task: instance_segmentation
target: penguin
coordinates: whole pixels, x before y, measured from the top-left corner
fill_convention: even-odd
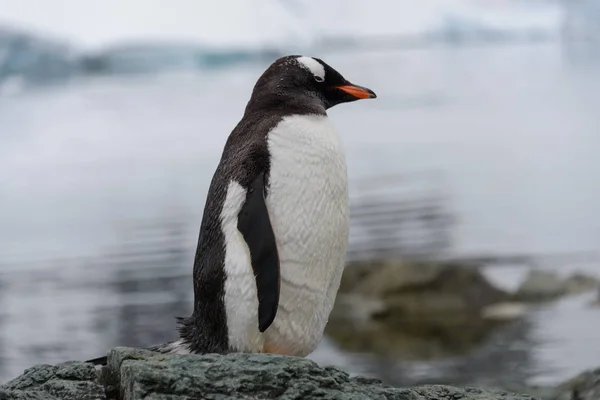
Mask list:
[[[242,117],[227,139],[207,194],[193,266],[194,307],[191,317],[178,319],[179,339],[147,349],[161,353],[194,354],[239,352],[268,353],[305,357],[314,351],[321,339],[341,281],[349,235],[349,200],[347,165],[341,137],[328,117],[327,110],[339,104],[377,97],[371,89],[353,84],[320,58],[298,55],[289,55],[275,60],[263,73],[256,82]],[[106,364],[106,356],[88,362]]]

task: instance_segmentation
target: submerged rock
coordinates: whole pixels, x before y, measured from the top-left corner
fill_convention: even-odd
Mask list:
[[[382,261],[375,263],[353,263],[346,267],[331,319],[326,329],[327,334],[345,349],[356,351],[372,351],[390,357],[424,359],[464,354],[479,344],[499,325],[520,317],[525,313],[521,304],[505,303],[511,298],[509,294],[493,286],[478,269],[442,263]]]
[[[512,394],[506,392],[436,385],[428,385],[405,389],[394,388],[382,384],[379,380],[365,377],[352,377],[336,367],[321,367],[309,359],[274,355],[237,353],[226,355],[163,355],[143,350],[127,348],[115,348],[108,354],[108,365],[97,374],[90,364],[73,362],[57,366],[40,365],[27,370],[25,374],[0,387],[0,399],[43,399],[47,400],[70,399],[92,400],[109,398],[126,400],[151,399],[179,400],[190,399],[331,399],[350,400],[354,399],[441,400],[534,400],[532,396]]]
[[[345,270],[340,287],[340,293],[350,293],[360,295],[367,298],[376,298],[381,299],[392,308],[402,307],[406,312],[422,313],[456,311],[463,312],[480,310],[489,305],[509,300],[508,293],[493,286],[477,268],[465,268],[451,264],[439,263],[385,261],[374,263],[357,263],[348,265]],[[412,301],[417,299],[421,301]]]
[[[363,325],[368,323],[382,313],[386,312],[387,307],[381,299],[372,298],[368,298],[358,295],[339,293],[335,300],[335,305],[329,317],[329,323],[335,324],[338,323],[350,323],[356,325]]]
[[[599,287],[597,293],[596,297],[592,303],[591,306],[596,307],[600,307],[600,289]]]
[[[568,277],[565,281],[565,288],[566,294],[577,294],[590,291],[599,288],[600,284],[600,280],[598,278],[581,273],[577,272]]]
[[[566,292],[564,281],[554,272],[533,269],[529,273],[517,290],[514,296],[515,299],[523,301],[543,301],[555,299],[565,294]]]
[[[402,360],[435,360],[448,357],[459,357],[469,353],[484,342],[495,330],[496,324],[480,320],[472,322],[453,323],[441,320],[439,324],[434,323],[417,325],[399,326],[376,322],[361,325],[333,324],[328,324],[325,331],[328,337],[334,341],[338,347],[349,353],[363,353],[374,354],[379,358],[393,361]]]
[[[525,315],[527,311],[527,306],[522,303],[516,302],[505,302],[503,303],[498,303],[490,305],[484,308],[482,312],[482,317],[487,319],[491,319],[501,321],[506,321],[515,319],[521,317]]]
[[[553,300],[565,295],[578,294],[598,288],[600,281],[595,277],[580,273],[576,273],[566,278],[560,277],[556,272],[533,269],[528,274],[523,282],[513,296],[517,301],[539,302]]]

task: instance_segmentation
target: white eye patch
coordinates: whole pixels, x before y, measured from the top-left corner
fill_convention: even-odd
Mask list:
[[[297,58],[299,65],[305,68],[311,72],[317,81],[322,82],[325,80],[325,71],[324,66],[313,58],[311,57],[303,56]]]

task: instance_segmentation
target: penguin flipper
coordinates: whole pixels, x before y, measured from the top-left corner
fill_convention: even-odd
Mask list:
[[[250,250],[252,267],[256,280],[259,303],[258,316],[260,332],[264,332],[272,323],[276,315],[278,307],[280,290],[280,263],[276,243],[265,200],[265,178],[264,173],[260,173],[249,185],[245,201],[239,213],[237,226]]]

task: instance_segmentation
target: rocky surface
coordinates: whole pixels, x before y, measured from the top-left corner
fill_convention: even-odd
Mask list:
[[[99,383],[97,374],[93,365],[79,362],[66,362],[55,366],[47,365],[39,365],[28,369],[20,376],[0,387],[0,400],[88,400],[105,399],[105,387]]]
[[[109,353],[108,365],[97,373],[91,365],[78,362],[70,362],[55,366],[41,365],[29,369],[21,376],[0,387],[0,400],[53,400],[66,399],[91,400],[100,399],[145,400],[232,399],[330,399],[351,400],[355,399],[440,400],[534,400],[532,396],[469,388],[460,388],[438,385],[432,385],[403,389],[389,387],[381,384],[378,380],[365,377],[351,377],[340,369],[332,367],[320,367],[309,359],[271,355],[248,354],[212,355],[162,355],[143,350],[127,348],[116,348]]]

